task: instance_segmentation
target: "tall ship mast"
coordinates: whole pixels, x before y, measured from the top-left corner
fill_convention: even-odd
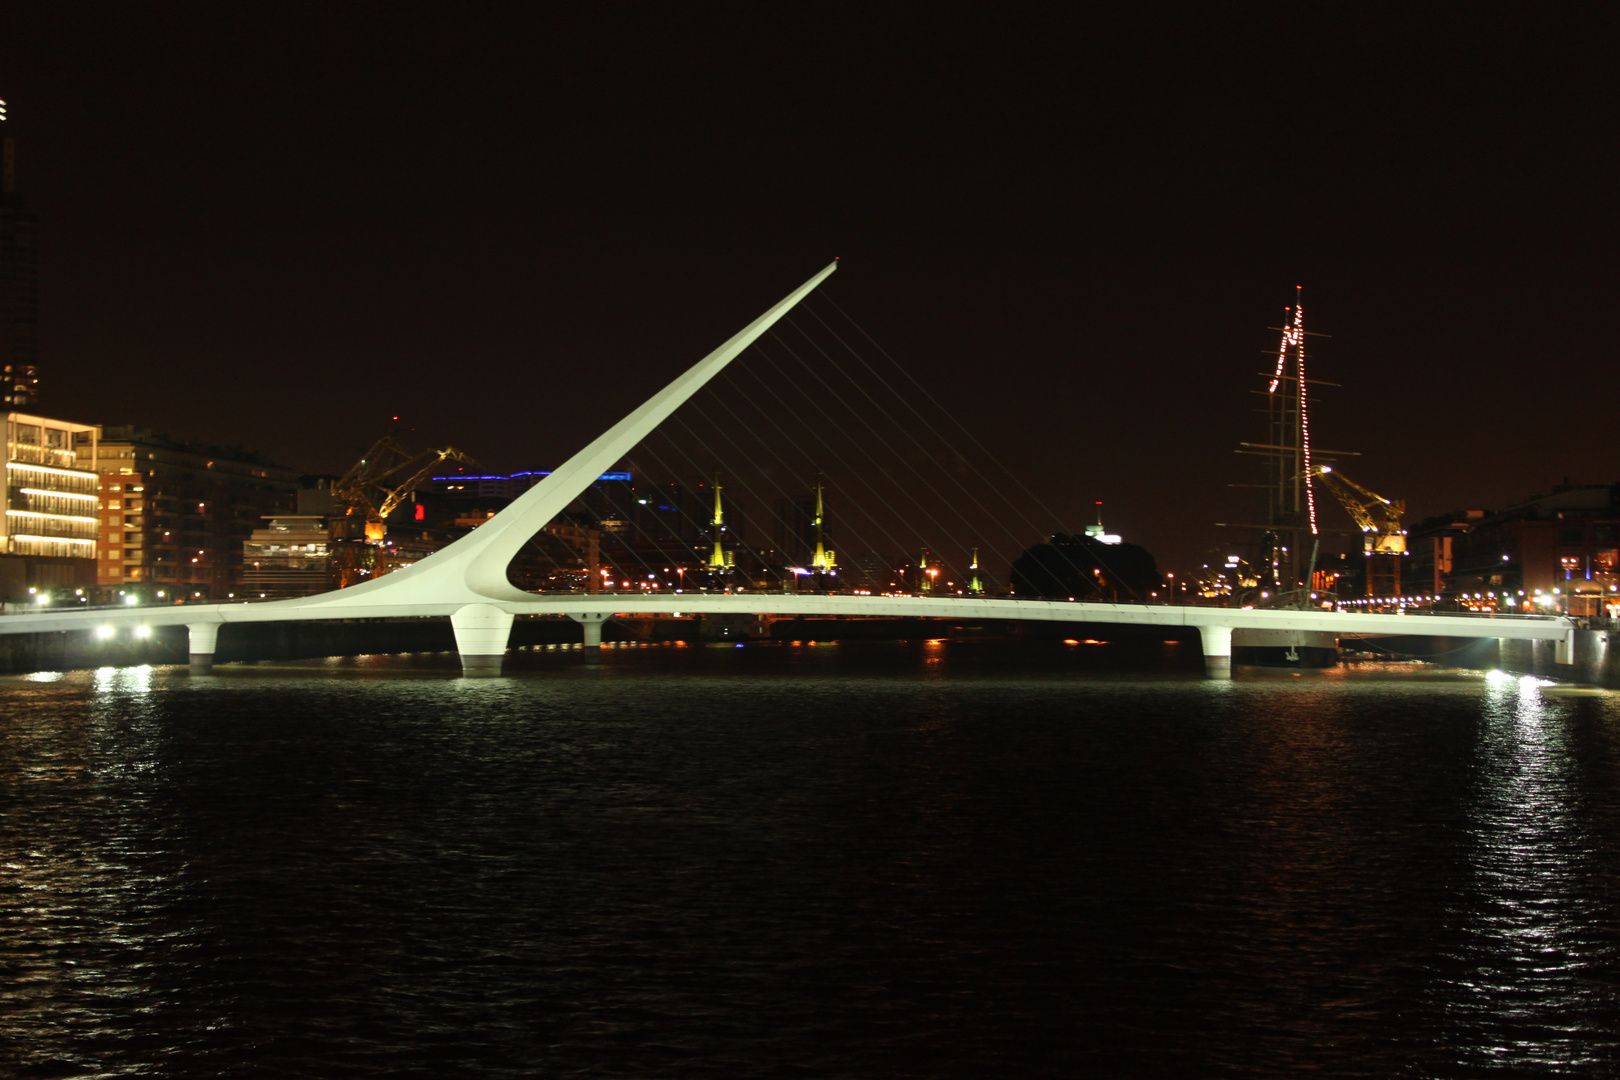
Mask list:
[[[1309,594],[1320,541],[1314,459],[1310,427],[1309,386],[1334,385],[1306,378],[1306,336],[1317,336],[1304,330],[1303,308],[1297,287],[1294,304],[1286,308],[1277,354],[1275,364],[1264,391],[1269,439],[1263,443],[1241,443],[1239,452],[1264,458],[1266,504],[1264,520],[1251,527],[1262,531],[1258,563],[1261,589],[1275,602],[1287,603]]]

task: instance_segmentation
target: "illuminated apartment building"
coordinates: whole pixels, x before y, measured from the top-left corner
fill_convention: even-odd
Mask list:
[[[24,599],[29,588],[87,587],[95,582],[93,572],[98,510],[97,475],[94,469],[98,428],[19,413],[7,413],[6,418],[5,513],[0,529],[0,549],[5,565],[0,571],[0,599],[14,602]]]
[[[243,450],[184,443],[142,429],[110,427],[105,429],[97,457],[103,503],[96,581],[103,587],[137,585],[191,598],[229,599],[242,590],[244,546],[265,517],[294,511],[299,474]]]

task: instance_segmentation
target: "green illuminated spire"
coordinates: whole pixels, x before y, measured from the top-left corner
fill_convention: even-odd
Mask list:
[[[968,586],[969,593],[982,594],[984,590],[979,574],[978,550],[975,546],[972,550],[972,558],[970,568],[970,580]]]

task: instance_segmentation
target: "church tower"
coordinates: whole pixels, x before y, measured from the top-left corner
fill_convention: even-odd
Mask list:
[[[714,485],[714,507],[711,525],[712,539],[712,550],[707,565],[708,569],[718,572],[727,572],[735,566],[735,554],[724,550],[723,541],[725,529],[722,495],[723,490],[718,473]]]
[[[818,574],[836,571],[836,552],[826,544],[824,505],[824,485],[819,474],[815,486],[815,507],[813,520],[814,540],[814,550],[811,562],[811,569]]]

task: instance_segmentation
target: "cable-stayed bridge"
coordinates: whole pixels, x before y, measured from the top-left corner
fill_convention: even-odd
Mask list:
[[[253,603],[197,604],[108,611],[51,611],[0,618],[0,633],[31,633],[111,627],[188,626],[192,672],[210,671],[220,626],[231,623],[449,616],[466,674],[499,674],[514,618],[521,614],[564,614],[582,624],[586,646],[600,645],[602,623],[617,613],[834,615],[1073,622],[1197,628],[1210,674],[1229,674],[1233,631],[1267,630],[1325,634],[1472,637],[1558,641],[1561,654],[1573,643],[1574,624],[1560,617],[1428,615],[1422,617],[1315,610],[1240,609],[1159,604],[1017,600],[979,596],[834,595],[766,592],[684,592],[674,595],[542,595],[519,589],[508,580],[508,567],[528,542],[619,460],[813,292],[839,265],[833,262],[592,441],[552,473],[471,533],[415,564],[350,588],[301,598]]]

